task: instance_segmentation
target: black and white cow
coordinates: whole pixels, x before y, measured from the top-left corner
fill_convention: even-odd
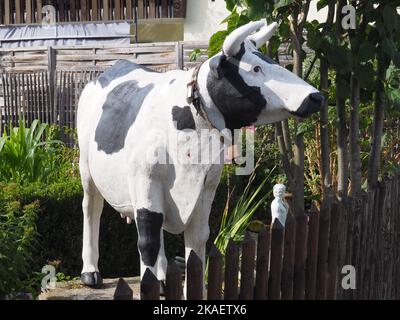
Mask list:
[[[161,280],[165,279],[167,262],[164,251],[163,230],[176,234],[184,232],[186,259],[193,249],[204,262],[206,242],[209,236],[208,220],[214,195],[220,178],[223,163],[180,164],[176,157],[176,146],[185,145],[185,134],[198,134],[211,126],[218,130],[210,130],[212,136],[225,128],[234,129],[246,126],[273,123],[287,118],[291,115],[306,117],[320,109],[324,98],[321,93],[298,77],[259,52],[258,48],[268,41],[277,27],[275,23],[268,25],[261,21],[250,23],[237,29],[226,38],[221,52],[200,66],[197,77],[197,88],[204,114],[197,111],[193,104],[187,102],[187,85],[193,81],[193,70],[186,71],[176,70],[160,74],[128,61],[120,61],[106,71],[95,81],[86,86],[80,99],[77,120],[80,155],[80,171],[84,193],[83,206],[84,221],[83,236],[83,267],[81,279],[84,284],[96,287],[103,283],[98,268],[99,249],[98,245],[100,219],[104,199],[130,222],[135,219],[138,231],[138,246],[141,257],[141,276],[148,268]],[[168,165],[149,160],[148,154],[164,152],[169,160]],[[166,146],[163,137],[181,132],[176,145]]]

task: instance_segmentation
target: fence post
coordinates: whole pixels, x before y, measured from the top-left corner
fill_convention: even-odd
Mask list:
[[[296,227],[296,223],[295,219],[291,213],[289,213],[286,218],[285,226],[284,254],[283,261],[281,287],[282,295],[281,300],[292,300],[293,296],[293,279],[294,269],[295,247]]]
[[[239,251],[237,246],[232,239],[230,239],[228,245],[226,252],[225,263],[225,270],[224,293],[224,300],[238,300],[238,275]]]
[[[167,268],[166,279],[166,289],[165,291],[166,295],[166,300],[181,300],[182,298],[182,274],[180,269],[176,263],[174,260],[170,261]]]
[[[332,300],[336,299],[337,274],[338,258],[339,229],[341,216],[341,208],[340,204],[335,200],[332,205],[331,212],[331,217],[330,234],[328,256],[328,273],[327,294],[326,298]]]
[[[268,295],[268,288],[269,266],[270,240],[270,231],[266,228],[264,228],[258,233],[257,250],[256,278],[255,293],[255,299],[262,300],[267,299]]]
[[[254,293],[254,280],[255,258],[255,241],[247,231],[244,242],[242,244],[242,253],[241,270],[240,293],[240,300],[252,300]]]
[[[321,205],[319,227],[318,253],[317,275],[316,292],[316,299],[321,300],[326,300],[327,269],[329,237],[330,213],[331,208],[329,203],[324,201]]]
[[[122,278],[119,278],[116,289],[113,296],[114,300],[133,300],[133,291],[129,286],[127,282]]]
[[[295,257],[294,280],[293,295],[293,299],[300,300],[304,300],[305,290],[305,269],[307,254],[307,239],[308,217],[304,212],[296,217],[296,240]]]
[[[222,269],[223,257],[217,247],[213,243],[209,255],[208,278],[207,300],[221,300],[222,284]]]
[[[281,284],[282,262],[283,247],[284,235],[284,228],[280,222],[279,219],[275,219],[272,226],[271,237],[271,259],[270,268],[269,291],[269,299],[274,300],[279,300],[281,297]]]
[[[141,300],[159,300],[160,296],[160,282],[149,268],[147,268],[142,278],[140,288]]]
[[[189,255],[187,263],[187,292],[186,294],[187,300],[203,300],[203,283],[204,279],[203,274],[203,266],[201,260],[196,253],[192,250]]]
[[[308,254],[306,268],[306,278],[305,297],[307,300],[311,300],[315,299],[316,286],[317,264],[318,255],[319,221],[320,217],[319,212],[317,208],[313,207],[311,210],[309,222],[309,229],[308,250]]]
[[[182,70],[184,66],[183,63],[183,46],[184,44],[180,42],[176,42],[175,48],[176,60],[176,68]]]
[[[57,117],[56,116],[56,89],[55,91],[56,85],[56,76],[55,78],[56,70],[56,60],[55,51],[53,47],[49,46],[47,50],[48,62],[48,70],[49,88],[50,106],[49,115],[54,118],[49,121],[52,123],[54,123]]]

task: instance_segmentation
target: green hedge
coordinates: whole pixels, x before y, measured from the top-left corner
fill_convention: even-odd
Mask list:
[[[33,183],[27,185],[7,184],[1,184],[0,201],[0,208],[11,206],[18,207],[20,217],[34,204],[35,212],[34,227],[37,231],[33,247],[29,249],[29,266],[24,272],[34,274],[50,261],[60,260],[59,271],[71,276],[76,276],[80,274],[82,265],[81,253],[82,247],[82,212],[81,208],[82,196],[82,190],[80,180],[76,178],[70,178],[66,181],[51,184]],[[99,248],[100,252],[99,268],[104,277],[132,276],[139,274],[140,267],[139,256],[137,248],[137,233],[135,224],[128,225],[106,202],[101,220]],[[210,218],[211,233],[209,243],[210,244],[217,234],[221,216],[225,204],[227,192],[226,182],[223,178],[218,188]],[[165,246],[167,258],[171,258],[177,255],[184,255],[184,244],[182,235],[172,235],[165,232]]]
[[[49,261],[60,260],[60,271],[69,275],[79,275],[82,267],[81,253],[82,247],[82,212],[81,208],[82,192],[80,181],[75,178],[64,182],[47,185],[35,183],[24,186],[13,184],[3,185],[3,191],[0,195],[0,205],[4,207],[17,202],[22,211],[23,206],[33,203],[38,203],[38,209],[36,221],[37,237],[35,247],[32,252],[31,272],[38,271]],[[99,267],[104,277],[110,277],[138,275],[140,266],[137,245],[137,232],[134,224],[128,225],[106,202],[101,220],[99,248],[100,254]],[[182,237],[166,234],[165,247],[169,258],[184,252]]]

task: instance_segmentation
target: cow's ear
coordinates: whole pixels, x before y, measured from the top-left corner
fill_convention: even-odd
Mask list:
[[[221,64],[226,60],[226,56],[223,54],[221,55],[219,55],[212,58],[209,63],[210,69],[210,70],[215,77],[221,80],[222,74]]]

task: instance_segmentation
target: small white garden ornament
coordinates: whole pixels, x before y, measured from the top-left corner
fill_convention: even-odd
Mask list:
[[[281,184],[276,184],[273,188],[273,194],[275,198],[271,203],[271,207],[272,223],[274,223],[274,221],[277,217],[283,227],[284,225],[285,227],[285,223],[288,212],[289,207],[287,203],[283,198],[285,194],[286,190],[286,189],[285,185]]]

